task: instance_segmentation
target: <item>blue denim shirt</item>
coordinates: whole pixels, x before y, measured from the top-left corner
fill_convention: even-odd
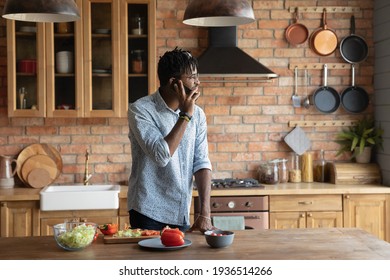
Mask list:
[[[195,106],[194,114],[176,151],[171,158],[168,145],[164,138],[172,129],[178,120],[180,111],[174,111],[167,106],[158,91],[151,95],[141,98],[129,106],[128,116],[129,126],[129,137],[131,145],[132,164],[128,192],[128,210],[133,209],[157,221],[168,224],[189,225],[189,211],[191,203],[193,174],[201,169],[211,169],[211,163],[208,156],[207,127],[205,114],[199,106]]]

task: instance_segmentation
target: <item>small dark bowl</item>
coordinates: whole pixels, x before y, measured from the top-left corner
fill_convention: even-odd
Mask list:
[[[229,246],[233,243],[234,237],[234,232],[230,231],[216,230],[209,230],[211,231],[207,231],[203,234],[205,234],[206,241],[208,245],[214,248],[221,248]]]

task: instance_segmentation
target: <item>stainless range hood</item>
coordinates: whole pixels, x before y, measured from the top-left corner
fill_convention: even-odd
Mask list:
[[[200,55],[198,59],[199,65],[199,72],[201,76],[210,77],[229,77],[250,78],[249,82],[253,78],[256,80],[267,80],[275,78],[279,76],[237,47],[237,26],[229,26],[227,27],[209,27],[209,46],[204,53]]]

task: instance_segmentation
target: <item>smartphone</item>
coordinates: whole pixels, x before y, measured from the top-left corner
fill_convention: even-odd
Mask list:
[[[192,91],[192,89],[188,88],[183,82],[183,86],[186,94],[190,94]],[[174,79],[172,83],[172,88],[174,88],[174,84],[178,85],[179,86],[178,80],[176,79]]]

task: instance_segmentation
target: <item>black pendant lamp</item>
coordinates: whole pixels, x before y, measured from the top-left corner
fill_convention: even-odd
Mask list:
[[[74,0],[6,0],[2,16],[7,19],[32,22],[69,22],[78,20],[80,16],[78,8]]]
[[[251,23],[255,21],[254,13],[250,4],[245,0],[192,0],[187,7],[184,14],[183,23],[188,25],[210,27],[234,26]]]

